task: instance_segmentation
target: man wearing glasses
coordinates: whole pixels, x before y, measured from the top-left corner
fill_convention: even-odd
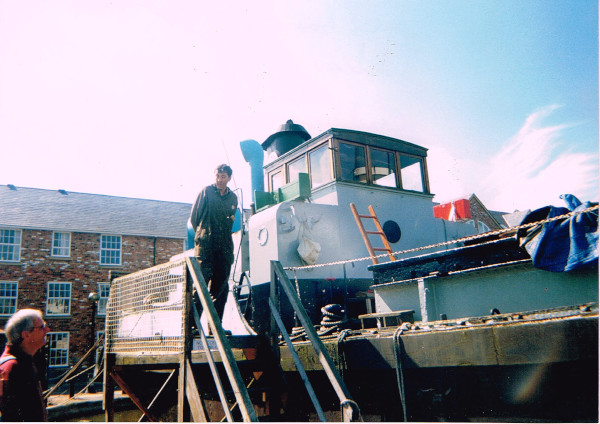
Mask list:
[[[0,411],[2,415],[2,421],[47,421],[47,413],[42,394],[42,390],[39,376],[32,357],[47,343],[46,336],[49,330],[40,311],[32,309],[22,309],[15,313],[7,322],[5,328],[5,333],[8,343],[0,358]]]

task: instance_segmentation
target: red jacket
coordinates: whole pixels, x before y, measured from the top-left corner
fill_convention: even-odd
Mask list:
[[[33,357],[23,352],[19,347],[8,344],[0,358],[12,355],[17,359],[9,360],[0,365],[0,411],[2,415],[2,421],[25,421],[32,422],[47,421],[47,412],[43,398],[41,385],[37,370],[33,362]]]

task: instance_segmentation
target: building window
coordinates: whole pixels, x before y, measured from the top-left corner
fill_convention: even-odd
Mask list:
[[[48,359],[48,363],[49,367],[64,367],[68,366],[69,346],[69,332],[58,332],[54,333],[50,332],[47,336],[49,350]]]
[[[71,233],[55,232],[54,231],[52,241],[52,247],[51,256],[58,257],[70,257]]]
[[[106,309],[109,296],[110,287],[109,283],[98,283],[98,289],[99,299],[97,305],[97,314],[100,316],[106,316]]]
[[[304,156],[303,156],[288,164],[288,184],[293,182],[298,181],[299,177],[298,178],[299,173],[307,173],[306,164],[306,160]]]
[[[17,293],[18,283],[10,281],[0,281],[0,315],[11,315],[16,312],[17,298]]]
[[[339,147],[340,167],[342,180],[367,183],[366,161],[365,150],[363,146],[349,144],[340,142]]]
[[[424,192],[423,177],[423,170],[421,158],[404,155],[400,155],[401,173],[402,188],[405,190],[410,190]]]
[[[377,185],[389,187],[397,187],[396,178],[396,173],[395,156],[393,152],[373,148],[370,149],[371,159],[371,170],[373,183]]]
[[[121,265],[121,236],[105,235],[101,235],[100,263],[102,265]]]
[[[331,163],[331,158],[329,146],[330,145],[326,144],[309,153],[311,189],[322,185],[332,180]]]
[[[46,312],[47,315],[70,315],[71,297],[71,283],[57,282],[48,282],[48,290]]]
[[[21,230],[9,229],[0,229],[0,261],[15,262],[20,262],[21,235]]]

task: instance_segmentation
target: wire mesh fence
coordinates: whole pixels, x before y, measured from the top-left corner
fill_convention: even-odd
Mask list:
[[[106,348],[108,353],[165,354],[182,352],[184,345],[184,298],[186,279],[186,267],[185,258],[136,272],[116,279],[112,283],[107,307],[106,330]]]

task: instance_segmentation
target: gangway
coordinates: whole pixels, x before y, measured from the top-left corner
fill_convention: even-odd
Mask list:
[[[228,421],[258,422],[257,397],[251,397],[251,392],[261,393],[260,399],[267,415],[279,413],[279,396],[285,391],[279,359],[279,334],[288,335],[279,315],[279,291],[288,298],[315,350],[319,353],[324,371],[340,401],[340,411],[345,422],[360,419],[359,407],[351,398],[342,380],[282,267],[277,261],[272,264],[272,292],[269,299],[273,324],[269,335],[227,336],[223,330],[196,257],[186,257],[118,278],[112,281],[107,310],[104,370],[104,406],[107,422],[114,421],[114,389],[117,384],[143,414],[142,419],[154,422],[163,419],[165,412],[160,406],[162,398],[170,398],[172,404],[176,404],[176,421],[207,422],[219,415]],[[326,421],[325,416],[306,377],[305,384],[317,412],[319,420]],[[215,412],[215,387],[222,410],[221,415]],[[212,336],[207,336],[200,319],[203,314],[206,318],[206,323]],[[297,360],[297,369],[302,374],[302,364]],[[288,343],[287,348],[293,353],[294,344]],[[258,379],[258,387],[251,385]],[[175,420],[171,411],[170,420]]]

